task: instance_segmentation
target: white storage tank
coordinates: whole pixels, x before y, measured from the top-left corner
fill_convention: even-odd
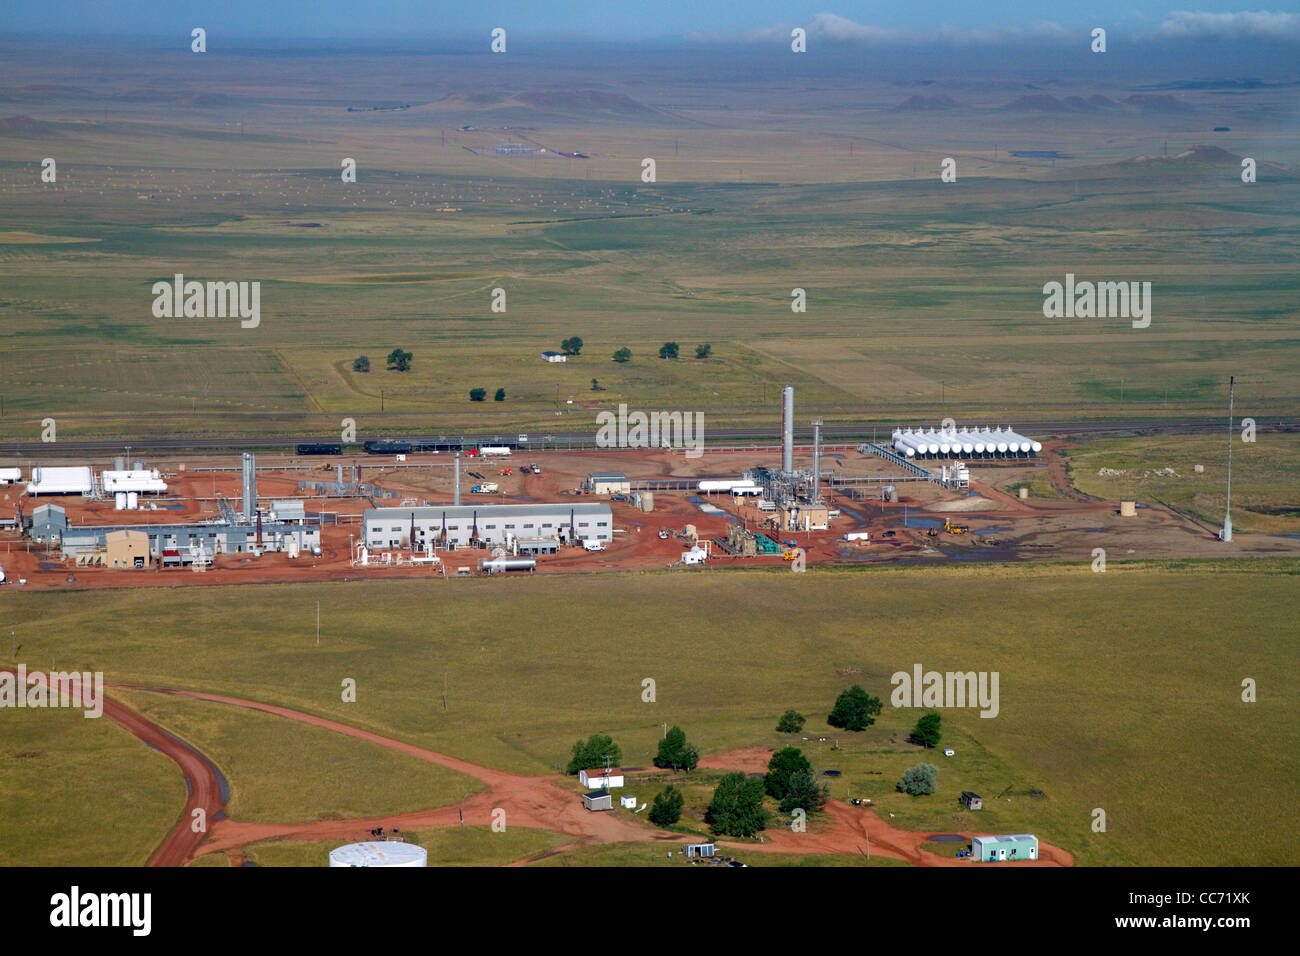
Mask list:
[[[127,492],[115,492],[115,510],[127,510]]]
[[[134,510],[139,508],[138,500],[138,492],[132,491],[126,493],[127,501],[127,510]]]
[[[427,867],[427,850],[416,844],[391,841],[378,841],[344,845],[331,851],[329,855],[329,867]]]

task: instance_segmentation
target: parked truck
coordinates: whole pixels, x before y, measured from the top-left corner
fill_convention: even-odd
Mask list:
[[[497,483],[489,482],[485,482],[474,485],[470,488],[471,493],[482,494],[489,494],[497,492],[499,489]]]
[[[584,550],[592,552],[601,551],[606,551],[606,545],[597,539],[585,539],[583,543]]]

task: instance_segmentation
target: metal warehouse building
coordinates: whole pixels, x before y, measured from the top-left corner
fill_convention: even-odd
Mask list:
[[[364,541],[370,549],[404,548],[419,551],[432,547],[462,547],[474,543],[509,546],[512,541],[555,540],[559,543],[574,543],[588,538],[606,542],[612,540],[612,511],[607,503],[526,503],[522,504],[439,506],[369,509],[363,513]]]
[[[263,522],[260,544],[255,526],[222,524],[152,524],[125,526],[71,526],[62,531],[61,540],[63,557],[72,558],[107,550],[109,536],[117,532],[143,532],[148,538],[148,551],[159,564],[164,550],[188,550],[192,547],[201,547],[205,554],[250,552],[256,549],[272,551],[291,550],[290,539],[296,539],[298,548],[306,551],[320,545],[319,526],[271,522]]]

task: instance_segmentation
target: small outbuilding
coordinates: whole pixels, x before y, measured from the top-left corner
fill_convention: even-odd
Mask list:
[[[596,790],[590,792],[584,793],[582,797],[584,808],[590,811],[600,811],[613,809],[611,794],[605,790]]]
[[[1029,834],[986,836],[972,838],[972,854],[975,859],[982,862],[1026,860],[1036,860],[1038,856],[1038,842],[1036,836]]]
[[[545,351],[540,354],[543,360],[549,363],[567,363],[567,356],[565,353],[552,351]]]
[[[152,565],[149,537],[145,531],[125,530],[109,531],[105,536],[105,565],[110,568],[129,569],[145,569]]]
[[[962,791],[960,797],[960,801],[962,805],[971,810],[982,810],[982,799],[980,795],[970,791]]]
[[[624,775],[620,768],[598,768],[579,771],[579,781],[582,785],[596,789],[603,789],[622,788],[624,784]]]
[[[617,473],[592,473],[587,476],[586,489],[591,493],[600,495],[609,494],[630,494],[630,481],[625,474]]]
[[[701,843],[697,844],[687,844],[684,848],[684,852],[687,859],[698,858],[712,858],[715,854],[715,844],[711,843]]]

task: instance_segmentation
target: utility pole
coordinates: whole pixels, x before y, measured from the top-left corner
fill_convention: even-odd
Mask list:
[[[320,628],[320,603],[318,599],[316,609],[316,646],[319,646]]]
[[[1230,405],[1228,423],[1228,453],[1227,476],[1227,487],[1224,522],[1221,537],[1223,541],[1228,542],[1232,541],[1232,527],[1230,515],[1231,477],[1231,466],[1233,435],[1234,377],[1230,375]]]

